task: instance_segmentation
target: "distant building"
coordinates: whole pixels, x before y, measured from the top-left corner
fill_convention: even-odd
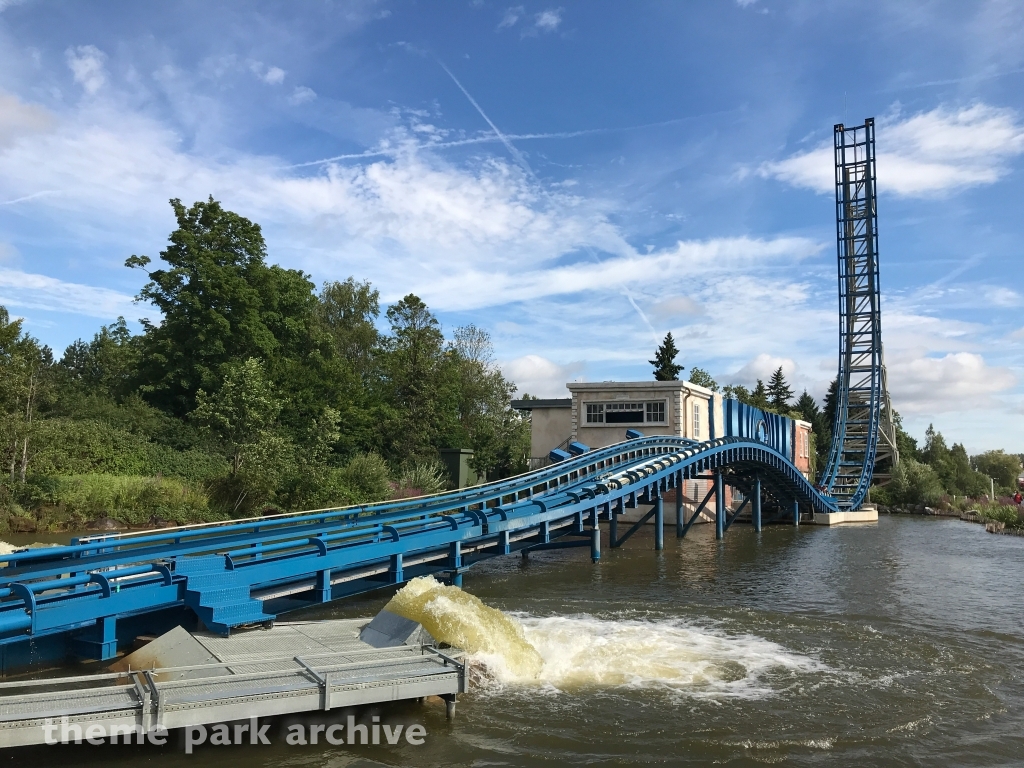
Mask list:
[[[724,436],[737,436],[758,439],[783,453],[809,480],[811,468],[811,424],[757,409],[734,400],[728,400],[699,385],[678,381],[568,383],[570,398],[512,401],[512,408],[531,413],[531,469],[548,465],[550,450],[557,448],[565,449],[570,442],[579,442],[591,448],[600,448],[626,440],[626,430],[635,429],[647,435],[670,435],[705,441]],[[686,504],[697,504],[711,488],[709,480],[687,480],[683,491]],[[731,504],[733,495],[727,488],[726,504]]]

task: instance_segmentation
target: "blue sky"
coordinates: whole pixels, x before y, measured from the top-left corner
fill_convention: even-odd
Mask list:
[[[781,364],[794,383],[820,397],[836,371],[837,321],[831,150],[832,124],[877,117],[883,331],[893,403],[918,438],[930,422],[973,452],[994,446],[1024,452],[1024,315],[1021,211],[1024,189],[1024,5],[1014,2],[841,2],[793,1],[505,3],[476,0],[437,2],[90,3],[0,0],[0,302],[56,350],[123,314],[133,320],[154,312],[131,302],[145,275],[122,267],[131,253],[157,256],[174,224],[168,199],[215,198],[263,225],[272,261],[305,270],[318,282],[352,276],[373,281],[387,303],[415,291],[436,311],[447,329],[472,322],[491,332],[498,361],[524,392],[558,397],[568,380],[648,379],[656,339],[673,330],[685,367],[704,366],[722,383],[751,383]]]

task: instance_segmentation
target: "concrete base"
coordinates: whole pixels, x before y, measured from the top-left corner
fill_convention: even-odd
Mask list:
[[[816,512],[813,516],[813,523],[817,525],[823,525],[830,526],[847,523],[877,522],[878,518],[878,511],[873,505],[869,506],[865,504],[865,507],[856,511],[851,511],[820,514]]]

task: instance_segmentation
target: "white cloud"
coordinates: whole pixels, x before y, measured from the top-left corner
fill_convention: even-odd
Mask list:
[[[283,69],[275,66],[268,66],[260,61],[249,61],[249,69],[258,78],[265,83],[273,85],[277,85],[283,83],[286,73]],[[223,71],[234,65],[235,59],[232,55],[224,58],[217,63],[217,71]]]
[[[736,0],[737,5],[743,8],[745,8],[755,4],[759,0]]]
[[[94,95],[106,82],[106,74],[104,64],[107,55],[92,45],[70,47],[64,52],[68,65],[72,72],[75,82],[80,83],[87,94]]]
[[[888,380],[895,408],[902,413],[912,414],[923,413],[929,414],[999,407],[992,397],[1015,386],[1017,378],[1008,368],[989,366],[980,354],[958,352],[939,357],[915,357],[892,360],[887,360]]]
[[[106,319],[111,319],[120,315],[135,318],[139,312],[131,297],[109,289],[62,281],[51,277],[0,267],[0,305],[77,314]]]
[[[687,296],[674,296],[655,303],[651,308],[649,312],[652,318],[660,322],[673,319],[704,314],[705,308],[698,302]]]
[[[906,196],[928,196],[997,181],[1008,173],[1007,160],[1024,153],[1024,125],[1013,110],[977,104],[956,110],[944,106],[903,119],[899,114],[880,119],[876,127],[878,184],[880,191]],[[759,170],[761,176],[778,178],[791,184],[830,194],[834,191],[834,162],[832,144],[828,143],[778,162],[763,163]]]
[[[38,105],[25,103],[12,94],[0,91],[0,149],[12,143],[21,137],[49,130],[55,121],[52,115],[45,109]]]
[[[1009,338],[1016,341],[1024,341],[1024,326],[1014,331],[1009,334]]]
[[[518,6],[507,8],[504,15],[498,26],[499,29],[514,26],[524,14],[525,10],[523,6]]]
[[[561,15],[564,9],[560,8],[547,9],[535,15],[535,26],[542,31],[547,32],[551,32],[557,29],[562,20]]]
[[[269,84],[279,84],[283,82],[285,75],[285,71],[277,66],[271,67],[263,74],[262,79]]]
[[[781,366],[784,374],[792,387],[797,375],[798,367],[795,361],[789,358],[773,356],[762,352],[729,377],[729,382],[735,384],[741,384],[748,387],[753,387],[758,379],[767,384],[773,373]]]
[[[293,91],[288,100],[291,105],[299,105],[316,99],[318,94],[312,89],[305,86],[298,86]]]
[[[534,396],[552,398],[569,396],[565,383],[579,380],[585,365],[581,361],[562,365],[540,356],[532,354],[517,358],[501,365],[503,374],[518,385],[517,396],[528,393]]]

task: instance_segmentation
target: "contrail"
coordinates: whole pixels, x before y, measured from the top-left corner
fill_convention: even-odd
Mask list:
[[[482,117],[488,124],[515,160],[532,178],[537,179],[525,158],[519,151],[486,114],[477,102],[448,68],[438,59],[438,63],[451,78]]]
[[[46,190],[38,192],[32,194],[8,201],[0,202],[0,205],[11,205],[30,200],[50,194],[56,194],[57,190]]]
[[[451,78],[482,117],[488,124],[515,160],[538,185],[544,195],[551,202],[551,197],[543,183],[539,180],[524,157],[508,138],[485,113],[477,102],[450,70],[438,59],[438,63]],[[628,288],[623,284],[622,289],[629,302],[644,323],[650,330],[656,344],[658,343],[658,335],[646,316],[637,304]],[[591,246],[584,243],[583,247],[595,263],[601,263]]]
[[[736,110],[723,110],[703,114],[629,126],[583,129],[571,131],[540,133],[487,135],[455,140],[424,143],[416,145],[416,149],[441,149],[496,142],[504,143],[507,148],[512,141],[568,139],[586,136],[619,133],[673,125],[696,119],[729,113]],[[281,167],[287,169],[307,167],[343,160],[393,156],[397,149],[387,149],[369,150],[359,153],[341,154],[321,159],[288,165]],[[460,83],[456,80],[460,87],[466,93]],[[479,108],[471,98],[471,102]]]

